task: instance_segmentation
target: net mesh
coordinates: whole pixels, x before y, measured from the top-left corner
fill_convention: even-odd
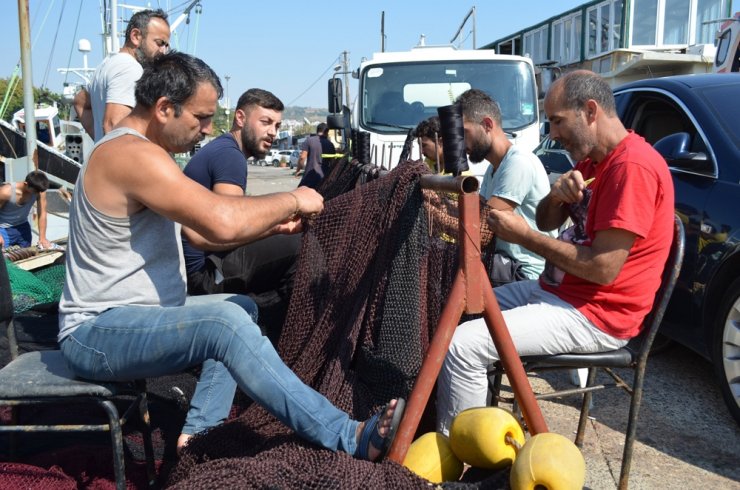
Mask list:
[[[8,259],[5,259],[11,286],[14,310],[16,314],[21,313],[41,304],[58,302],[62,292],[65,274],[65,266],[61,264],[49,266],[34,272],[24,270]]]
[[[362,173],[345,161],[338,163],[319,189],[326,196],[337,195],[327,201],[323,214],[307,224],[286,323],[278,347],[280,355],[298,376],[356,419],[365,420],[392,397],[408,397],[457,270],[459,250],[453,237],[457,235],[456,202],[449,195],[421,189],[419,180],[429,169],[421,162],[405,162],[384,177],[353,188]],[[169,477],[169,484],[177,488],[427,488],[429,483],[389,460],[376,464],[312,446],[302,440],[256,404],[250,404],[234,419],[193,439]],[[494,242],[484,218],[486,208],[480,210],[484,262],[491,268]],[[422,423],[419,433],[434,429]],[[333,184],[349,192],[337,192]],[[427,413],[424,420],[432,420],[433,414]]]

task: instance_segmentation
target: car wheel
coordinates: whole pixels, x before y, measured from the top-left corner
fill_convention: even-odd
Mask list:
[[[738,424],[740,424],[740,278],[738,278],[729,287],[722,301],[716,323],[713,346],[714,351],[713,355],[714,363],[723,396],[730,412]]]
[[[278,166],[279,164],[279,160],[275,159],[272,161],[272,165],[274,166]]]

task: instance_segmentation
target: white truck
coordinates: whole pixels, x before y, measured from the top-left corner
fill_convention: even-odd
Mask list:
[[[359,90],[352,115],[352,129],[370,133],[370,163],[390,169],[397,164],[407,133],[421,121],[437,114],[438,107],[452,104],[459,95],[472,87],[485,91],[499,104],[502,114],[502,127],[514,144],[533,150],[540,140],[538,95],[533,64],[528,57],[496,54],[493,50],[458,50],[453,47],[418,46],[409,51],[375,53],[371,60],[363,61],[354,76],[359,79]],[[335,77],[329,85],[329,112],[338,112],[341,99],[341,85]],[[472,173],[480,178],[484,174],[487,162],[469,165]],[[415,141],[410,157],[415,160],[421,158],[418,146]]]
[[[719,73],[736,72],[740,72],[740,12],[736,12],[733,18],[726,20],[720,27],[717,38],[717,46],[714,64],[714,72]]]

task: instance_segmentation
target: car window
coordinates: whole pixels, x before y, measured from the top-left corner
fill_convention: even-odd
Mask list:
[[[669,97],[661,93],[652,92],[633,93],[631,108],[625,117],[627,125],[652,145],[668,135],[684,132],[689,134],[689,151],[695,153],[704,153],[707,157],[706,162],[698,166],[696,162],[683,162],[677,161],[671,162],[671,167],[688,170],[694,173],[701,173],[712,174],[714,167],[711,153],[701,133],[697,128],[685,110]]]
[[[707,87],[699,92],[728,137],[734,144],[738,148],[740,148],[740,101],[737,96],[737,85],[723,85],[717,86]]]
[[[573,169],[574,163],[568,152],[564,149],[560,143],[546,136],[535,149],[533,152],[541,161],[548,175],[551,184],[561,175]]]

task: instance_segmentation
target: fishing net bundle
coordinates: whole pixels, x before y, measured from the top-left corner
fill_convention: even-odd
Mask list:
[[[293,293],[278,350],[284,361],[306,382],[355,419],[365,420],[393,397],[408,397],[436,326],[458,267],[456,200],[452,195],[421,189],[420,177],[430,171],[423,162],[405,162],[385,176],[354,187],[361,179],[360,165],[344,160],[337,163],[320,188],[324,195],[345,189],[327,202],[324,212],[306,226]],[[248,404],[236,418],[192,439],[170,476],[168,484],[176,488],[427,488],[429,483],[393,462],[371,463],[309,445],[256,404]],[[481,207],[482,254],[487,267],[491,268],[494,244],[492,235],[485,222],[486,209]],[[420,427],[420,433],[434,428]],[[426,411],[433,410],[433,399]]]
[[[58,302],[62,292],[65,274],[65,268],[64,264],[51,265],[34,272],[24,270],[9,260],[5,259],[12,292],[14,310],[16,314],[29,310],[38,305]]]

